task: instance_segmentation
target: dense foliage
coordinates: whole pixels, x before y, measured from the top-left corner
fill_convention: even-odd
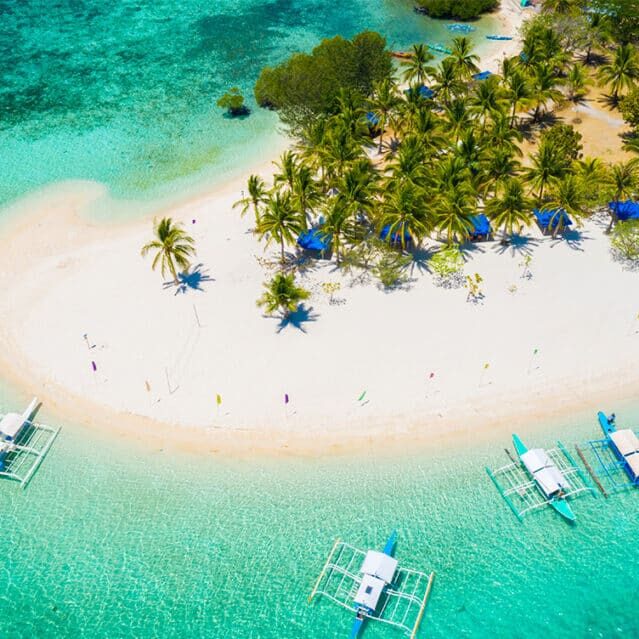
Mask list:
[[[249,111],[248,107],[244,103],[244,98],[238,87],[234,87],[218,99],[217,104],[218,107],[226,109],[228,113],[232,116],[248,115]]]
[[[540,13],[525,24],[521,54],[502,61],[501,72],[483,80],[473,79],[480,66],[468,37],[453,39],[450,54],[435,64],[427,46],[415,44],[394,78],[386,69],[376,81],[367,73],[370,85],[330,87],[330,100],[314,93],[313,102],[282,103],[280,114],[285,122],[295,121],[296,145],[282,156],[270,186],[254,175],[249,180],[249,193],[239,204],[255,213],[257,235],[279,244],[281,270],[295,269],[298,257],[286,248],[295,246],[299,233],[313,226],[331,244],[328,254],[338,268],[348,272],[358,270],[377,277],[385,288],[401,285],[417,263],[424,267],[422,245],[427,239],[435,242],[436,251],[429,248],[426,269],[441,280],[456,276],[463,264],[458,247],[473,237],[477,214],[485,214],[504,243],[534,222],[533,208],[551,211],[556,224],[549,229],[554,236],[562,232],[565,211],[576,224],[611,201],[621,201],[639,196],[638,160],[608,164],[602,159],[582,156],[582,136],[573,126],[557,122],[553,111],[567,99],[579,102],[595,82],[604,87],[611,108],[632,102],[639,83],[639,59],[635,46],[616,42],[613,22],[604,14],[586,14],[576,0],[546,0]],[[526,158],[522,150],[524,135],[531,144]],[[609,231],[619,224],[611,208]],[[309,117],[290,118],[296,109]],[[282,76],[282,87],[291,79]],[[288,68],[298,56],[281,67]]]
[[[499,0],[418,0],[418,4],[423,10],[428,15],[434,18],[445,18],[463,20],[468,20],[476,18],[484,13],[493,11],[499,7]]]
[[[391,57],[386,48],[386,40],[375,32],[362,32],[349,41],[340,36],[324,40],[310,54],[298,53],[280,65],[263,69],[255,86],[255,97],[260,106],[277,109],[282,120],[294,129],[307,124],[318,116],[334,111],[335,99],[342,91],[350,91],[362,97],[370,95],[374,84],[391,77],[392,69]]]

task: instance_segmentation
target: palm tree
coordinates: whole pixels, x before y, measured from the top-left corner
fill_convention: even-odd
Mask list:
[[[408,135],[403,140],[396,157],[389,166],[393,176],[410,182],[416,185],[421,185],[426,175],[425,157],[425,150],[419,138],[414,135]]]
[[[503,96],[501,90],[499,78],[494,75],[483,81],[478,83],[471,101],[474,110],[482,122],[482,134],[484,133],[488,117],[496,113],[501,113]]]
[[[243,216],[252,205],[254,213],[256,228],[259,220],[259,206],[266,201],[268,195],[264,180],[258,176],[253,174],[249,176],[247,184],[248,195],[239,200],[232,205],[234,209],[238,206],[242,206],[241,215]]]
[[[484,194],[489,195],[492,185],[493,195],[500,184],[517,175],[521,169],[521,165],[513,150],[503,145],[498,144],[490,146],[487,152],[485,164],[483,169],[485,175]]]
[[[416,84],[421,87],[426,82],[427,78],[435,72],[434,68],[428,64],[434,57],[425,44],[414,44],[411,49],[410,57],[402,61],[401,65],[404,69],[402,76],[405,81],[410,85]]]
[[[424,191],[409,181],[399,179],[393,180],[387,186],[385,196],[380,206],[380,216],[378,224],[378,233],[388,226],[386,238],[389,243],[399,239],[402,249],[406,249],[406,239],[409,238],[414,245],[419,245],[421,239],[429,233],[432,225],[427,214],[426,201]]]
[[[440,101],[446,106],[454,96],[462,90],[463,84],[460,79],[455,61],[451,56],[443,59],[433,75],[435,83],[433,87]]]
[[[554,70],[551,65],[546,63],[535,66],[532,78],[532,99],[535,103],[535,110],[533,116],[533,121],[538,121],[542,113],[542,109],[548,102],[552,101],[556,103],[562,101],[563,95],[557,87],[558,82],[558,78]]]
[[[342,242],[344,235],[348,233],[352,224],[352,208],[348,206],[348,202],[340,193],[338,196],[329,199],[324,210],[324,222],[322,226],[322,232],[331,237],[331,246],[335,255],[337,265],[340,264]]]
[[[273,164],[280,170],[274,174],[274,186],[278,186],[283,184],[288,186],[289,190],[293,191],[293,185],[298,167],[297,156],[292,152],[287,150],[280,156],[280,161]]]
[[[615,103],[618,99],[621,91],[631,89],[639,78],[639,59],[634,45],[630,44],[624,44],[617,47],[614,54],[613,60],[603,65],[599,71],[599,77],[602,84],[609,85],[612,91],[612,97]]]
[[[363,157],[364,153],[362,146],[351,134],[344,126],[338,125],[330,128],[327,132],[326,143],[322,151],[323,155],[323,162],[326,167],[327,173],[327,182],[329,187],[335,186],[336,182],[342,177],[347,167]]]
[[[588,65],[592,64],[592,56],[593,50],[603,47],[611,41],[613,27],[609,16],[603,14],[598,12],[590,12],[587,17],[588,22],[584,40],[585,50],[584,63]]]
[[[343,199],[355,219],[359,214],[370,215],[373,209],[376,197],[379,191],[378,184],[378,175],[371,163],[366,159],[362,159],[351,166],[345,173],[338,185],[338,190],[339,194]]]
[[[506,80],[506,93],[507,99],[511,107],[511,117],[510,126],[514,126],[517,111],[521,107],[526,105],[533,95],[528,81],[522,72],[515,68]]]
[[[575,175],[568,173],[556,182],[550,194],[550,202],[547,207],[556,209],[550,220],[549,225],[552,229],[552,238],[556,237],[557,233],[563,231],[564,225],[564,220],[563,211],[574,217],[577,222],[586,214],[586,204],[584,194],[581,183]]]
[[[301,164],[298,168],[294,178],[292,192],[292,204],[304,215],[313,211],[313,207],[321,200],[317,184],[314,179],[312,171],[308,166]]]
[[[388,78],[375,85],[373,95],[369,103],[371,111],[378,121],[378,126],[380,131],[378,151],[381,155],[383,147],[383,138],[386,127],[393,114],[401,102],[401,100],[397,94],[396,85]]]
[[[591,83],[590,77],[588,75],[584,66],[580,64],[574,64],[567,73],[565,82],[568,92],[568,99],[573,102],[577,102],[581,100],[587,92],[588,87]]]
[[[532,200],[526,196],[523,184],[519,179],[511,177],[501,182],[498,191],[498,195],[487,202],[485,208],[486,214],[496,227],[503,229],[503,241],[505,244],[512,235],[523,227],[530,225],[530,212],[533,205]]]
[[[270,282],[264,284],[265,291],[261,298],[257,300],[257,305],[265,308],[267,314],[272,314],[279,311],[284,319],[297,310],[300,303],[310,297],[310,293],[304,289],[295,285],[294,274],[289,274],[277,273]]]
[[[460,241],[465,241],[470,235],[474,227],[472,217],[475,213],[476,205],[476,195],[469,183],[463,183],[455,187],[450,188],[440,194],[436,201],[437,220],[436,225],[439,231],[444,233],[449,246]]]
[[[637,169],[637,160],[633,159],[626,162],[621,162],[611,165],[606,179],[606,183],[616,205],[623,199],[632,197],[639,184]],[[607,230],[607,234],[611,231],[613,226],[618,220],[615,206],[609,209],[610,213],[610,222]]]
[[[453,138],[456,143],[459,139],[460,135],[470,126],[472,113],[469,107],[469,102],[466,96],[456,97],[449,102],[444,108],[444,120],[443,124],[444,128]]]
[[[260,217],[257,229],[258,234],[262,237],[267,236],[267,242],[274,240],[280,244],[281,254],[281,264],[285,262],[285,244],[294,244],[301,232],[306,229],[306,217],[293,205],[291,193],[277,191],[270,196]]]
[[[471,40],[466,36],[453,38],[451,56],[460,79],[465,80],[469,80],[473,75],[479,71],[477,64],[480,60],[478,55],[472,53],[473,47]]]
[[[195,255],[194,239],[182,229],[182,224],[175,224],[171,217],[166,217],[155,223],[154,228],[155,239],[145,244],[140,252],[143,258],[151,251],[157,251],[152,263],[153,271],[160,263],[162,277],[166,276],[167,272],[171,274],[175,285],[179,284],[176,266],[184,270],[188,269],[190,265],[190,258]]]
[[[544,191],[550,183],[564,175],[568,165],[565,159],[559,157],[558,153],[554,145],[546,143],[542,143],[539,147],[537,153],[530,156],[531,166],[526,170],[525,175],[531,186],[531,190],[538,189],[537,198],[542,201],[544,195]]]

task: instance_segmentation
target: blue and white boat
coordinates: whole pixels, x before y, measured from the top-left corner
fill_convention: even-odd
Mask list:
[[[528,449],[517,435],[513,433],[513,444],[521,463],[535,484],[542,496],[552,508],[568,521],[574,522],[576,517],[566,500],[567,493],[571,490],[571,484],[544,449]]]
[[[470,33],[475,31],[476,27],[468,24],[458,23],[446,24],[447,29],[453,32],[464,33]]]
[[[608,444],[633,485],[639,485],[639,437],[630,429],[617,429],[614,413],[609,419],[601,410],[598,414],[598,420]]]
[[[487,35],[486,38],[490,40],[497,41],[508,41],[513,39],[514,38],[510,36],[498,35]]]

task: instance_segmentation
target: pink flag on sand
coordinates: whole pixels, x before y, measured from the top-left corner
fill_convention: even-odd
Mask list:
[[[429,379],[431,379],[435,377],[435,373],[433,372],[431,372],[429,376]]]
[[[289,403],[289,395],[286,393],[285,392],[284,399],[284,403],[287,404]]]

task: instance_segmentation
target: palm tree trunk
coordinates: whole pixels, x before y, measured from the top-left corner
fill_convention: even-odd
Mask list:
[[[285,261],[284,243],[284,239],[282,236],[280,240],[281,248],[281,264],[283,265]]]
[[[167,253],[167,260],[171,274],[173,275],[174,283],[175,285],[179,285],[179,281],[175,267],[172,257],[170,253]]]

